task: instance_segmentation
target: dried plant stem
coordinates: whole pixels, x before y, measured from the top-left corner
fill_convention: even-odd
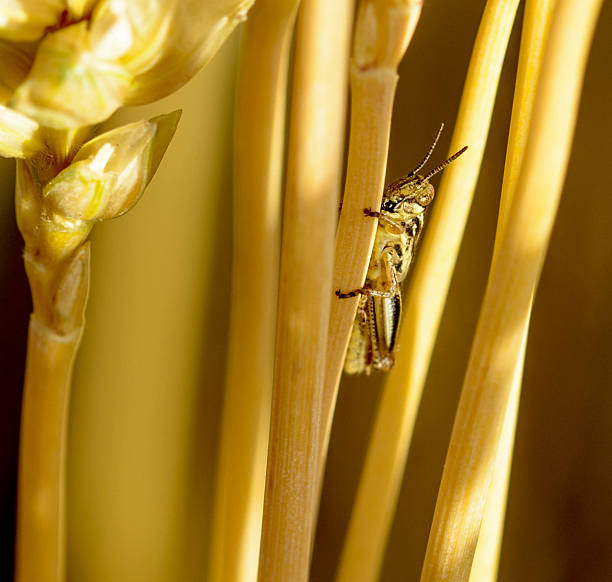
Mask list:
[[[282,246],[276,362],[271,418],[259,579],[263,582],[287,581],[306,582],[308,576],[316,508],[316,486],[318,482],[322,395],[331,291],[334,240],[343,148],[348,48],[352,16],[352,1],[328,2],[324,0],[303,0],[298,27],[289,147],[287,185]]]
[[[402,478],[417,411],[440,319],[479,172],[504,56],[519,1],[495,0],[487,3],[472,55],[450,151],[454,153],[466,144],[470,149],[445,171],[428,224],[404,307],[404,313],[399,342],[401,351],[385,385],[371,438],[342,556],[339,580],[377,580]]]
[[[20,435],[15,580],[19,582],[63,582],[65,578],[65,486],[68,416],[72,369],[84,326],[84,313],[89,287],[90,244],[84,241],[89,231],[87,225],[70,233],[52,230],[53,221],[41,222],[37,187],[27,163],[17,160],[16,203],[18,224],[26,241],[24,260],[33,300],[33,312],[30,319]],[[58,235],[49,239],[60,243],[55,247],[37,242],[50,240],[35,235],[47,232]]]
[[[517,78],[509,136],[496,239],[503,239],[508,225],[508,212],[516,190],[516,185],[531,120],[536,87],[540,72],[543,51],[553,10],[556,0],[527,0],[524,16]],[[482,525],[478,540],[470,575],[470,582],[492,582],[496,581],[504,524],[513,449],[520,397],[529,321],[529,317],[525,319],[521,352],[518,356],[512,378],[512,383],[491,487],[488,493]]]
[[[583,78],[596,20],[602,4],[601,0],[558,0],[552,17],[549,40],[544,51],[541,76],[534,101],[531,127],[517,181],[516,192],[510,203],[503,238],[496,241],[496,249],[449,448],[421,578],[422,582],[445,580],[468,580],[494,466],[498,458],[499,444],[517,363],[522,354],[523,332],[531,310],[531,302],[542,268],[563,185],[576,119]]]
[[[372,248],[377,222],[364,216],[363,209],[380,207],[386,169],[392,112],[398,76],[396,71],[416,28],[422,10],[422,0],[399,2],[392,4],[374,1],[361,3],[357,21],[351,72],[351,123],[347,174],[342,208],[336,238],[333,289],[357,289],[363,285]],[[325,462],[332,421],[344,357],[357,307],[357,299],[333,299],[331,310],[325,379],[323,413],[327,418],[321,446],[321,467]],[[376,29],[370,29],[373,17],[378,20]],[[374,53],[367,52],[373,46],[381,47]],[[378,39],[374,32],[385,31]]]
[[[17,582],[62,582],[64,578],[64,498],[66,443],[71,372],[82,331],[89,289],[90,246],[87,239],[95,221],[123,214],[134,204],[155,172],[178,123],[180,112],[173,113],[113,130],[83,145],[78,154],[89,152],[95,161],[95,170],[86,171],[87,162],[76,161],[69,155],[78,144],[74,140],[84,133],[80,131],[50,133],[46,144],[55,146],[30,159],[17,161],[16,200],[17,223],[25,241],[24,262],[32,296],[33,310],[30,327],[23,405],[18,495]],[[114,171],[105,173],[93,151],[106,148],[111,157],[106,160]],[[132,180],[110,182],[123,172],[128,167]],[[69,159],[73,159],[70,170],[64,166]]]
[[[523,337],[522,351],[515,367],[510,392],[510,397],[501,435],[500,444],[494,469],[494,478],[487,495],[485,510],[468,582],[496,582],[507,502],[507,498],[519,405],[527,336],[526,332]]]
[[[82,327],[67,335],[59,335],[44,325],[33,315],[30,321],[22,412],[19,475],[18,531],[16,561],[16,582],[63,582],[65,575],[65,483],[67,423],[71,377],[74,360],[82,333]]]
[[[250,12],[243,34],[236,109],[234,199],[234,243],[230,333],[227,377],[221,434],[209,575],[210,582],[253,582],[257,579],[273,376],[280,241],[280,212],[282,167],[284,143],[288,60],[298,0],[259,0]]]
[[[89,286],[89,243],[85,243],[59,264],[43,264],[26,251],[25,262],[33,297],[34,311],[30,320],[22,411],[19,465],[16,559],[16,582],[64,582],[65,575],[65,485],[68,415],[72,368],[83,330],[84,312]],[[30,183],[24,163],[18,162],[17,183],[18,199],[23,199]]]

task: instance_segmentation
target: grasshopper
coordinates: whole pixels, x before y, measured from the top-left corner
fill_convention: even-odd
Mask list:
[[[364,372],[369,375],[372,368],[388,372],[395,362],[394,353],[401,314],[401,302],[400,285],[407,275],[414,257],[415,249],[424,225],[425,210],[432,203],[435,192],[428,180],[466,151],[467,145],[423,176],[416,173],[426,165],[437,144],[444,125],[442,123],[435,139],[421,163],[408,174],[387,186],[384,191],[380,210],[363,209],[366,216],[378,219],[375,239],[364,286],[348,292],[336,291],[336,297],[341,298],[360,297],[344,364],[345,373],[354,374]]]

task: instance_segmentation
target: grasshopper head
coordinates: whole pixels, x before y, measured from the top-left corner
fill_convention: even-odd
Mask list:
[[[386,188],[382,208],[383,211],[392,212],[397,212],[401,211],[412,214],[421,214],[425,209],[433,200],[435,193],[433,186],[429,182],[430,178],[444,169],[444,168],[467,150],[466,146],[445,160],[424,176],[416,173],[426,162],[431,154],[432,147],[426,157],[417,168],[405,176],[395,181]]]
[[[417,173],[428,161],[438,141],[445,124],[441,124],[435,139],[424,158],[410,173],[389,185],[385,190],[381,210],[391,213],[398,213],[415,216],[424,212],[426,207],[432,202],[435,194],[434,187],[430,184],[429,179],[441,171],[448,165],[467,150],[467,145],[445,160],[423,176]]]
[[[389,185],[386,190],[381,210],[393,213],[399,212],[414,215],[424,212],[426,207],[432,202],[435,194],[433,186],[429,182],[429,181],[418,175],[408,175]]]
[[[435,192],[433,187],[427,179],[419,175],[416,175],[410,185],[410,191],[406,193],[403,199],[404,206],[407,202],[419,204],[424,210],[434,199]]]

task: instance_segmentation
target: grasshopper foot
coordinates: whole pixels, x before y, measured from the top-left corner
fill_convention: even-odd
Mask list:
[[[340,299],[345,298],[351,298],[361,294],[363,294],[363,290],[359,289],[347,292],[343,292],[339,289],[335,291],[335,295]]]
[[[380,212],[374,211],[370,208],[364,208],[363,212],[365,216],[375,218],[380,218],[381,215]]]

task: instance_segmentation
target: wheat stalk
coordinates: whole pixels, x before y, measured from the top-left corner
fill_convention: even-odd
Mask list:
[[[275,380],[272,406],[259,578],[263,582],[280,580],[305,581],[308,577],[312,540],[318,504],[316,495],[319,471],[319,446],[322,423],[321,412],[330,303],[334,239],[343,148],[348,49],[352,16],[352,2],[347,0],[331,3],[324,0],[307,0],[302,3],[298,25],[292,100],[282,246]]]
[[[92,132],[89,126],[104,120],[125,102],[148,102],[179,88],[208,60],[245,13],[253,0],[228,0],[222,3],[199,3],[189,7],[188,15],[182,3],[126,6],[99,2],[44,2],[10,3],[0,9],[0,32],[1,40],[0,156],[18,158],[16,200],[18,226],[25,240],[24,260],[32,294],[33,312],[30,323],[22,415],[20,456],[16,578],[19,582],[61,582],[65,576],[65,465],[69,398],[72,368],[82,333],[89,285],[89,245],[86,241],[95,223],[124,214],[137,202],[156,170],[176,128],[180,112],[125,126],[86,141]]]
[[[401,353],[386,382],[379,406],[342,554],[338,579],[372,581],[378,577],[390,526],[396,504],[411,437],[434,341],[480,168],[503,60],[519,1],[492,0],[487,3],[473,51],[450,150],[454,152],[467,144],[470,150],[445,171],[428,224],[404,307],[403,324],[400,334]]]
[[[76,254],[69,278],[63,286],[64,296],[74,294],[74,323],[63,334],[49,327],[34,313],[30,320],[22,411],[19,475],[18,533],[16,547],[16,582],[55,582],[65,579],[65,487],[67,422],[72,369],[83,330],[83,315],[89,287],[89,245],[85,244]]]
[[[236,110],[234,190],[234,235],[232,292],[229,348],[219,458],[216,480],[216,503],[212,531],[212,546],[209,567],[210,582],[249,582],[257,579],[274,363],[280,236],[281,181],[283,164],[287,79],[290,45],[298,2],[294,0],[260,0],[254,5],[243,33]]]
[[[60,132],[52,142],[58,147],[54,153],[44,149],[28,160],[19,160],[17,166],[16,201],[18,225],[25,240],[24,261],[32,295],[33,313],[30,322],[22,414],[22,435],[20,447],[16,578],[19,582],[64,580],[65,573],[65,482],[68,411],[72,368],[83,330],[85,309],[89,291],[89,245],[87,238],[96,221],[116,216],[127,211],[137,202],[156,170],[177,126],[180,111],[145,122],[138,122],[110,131],[80,146],[73,140],[80,132]]]
[[[496,239],[502,239],[508,226],[508,212],[516,191],[516,184],[529,130],[537,82],[540,73],[542,56],[552,13],[556,0],[527,0],[525,9],[516,84],[504,174]],[[487,496],[487,501],[470,576],[470,582],[494,582],[497,577],[509,483],[525,356],[528,328],[526,323],[524,328],[520,354],[516,361],[507,409],[504,421],[493,481]]]
[[[364,208],[380,208],[386,169],[393,105],[398,78],[397,68],[414,34],[422,8],[422,1],[401,1],[394,3],[372,0],[361,2],[358,14],[350,74],[351,90],[351,121],[346,183],[336,238],[335,251],[333,289],[349,290],[358,288],[363,285],[374,239],[376,222],[364,216]],[[357,299],[334,299],[331,309],[325,379],[323,414],[327,416],[326,427],[322,435],[321,466],[324,466],[343,362],[357,306]]]
[[[534,101],[532,122],[516,184],[516,193],[511,199],[501,231],[502,238],[498,239],[458,409],[442,479],[421,578],[422,582],[445,580],[468,580],[490,484],[498,454],[504,419],[507,413],[518,362],[522,359],[524,342],[533,298],[543,264],[563,185],[575,124],[585,67],[601,1],[558,0],[553,13],[549,37],[542,60],[542,71]]]

